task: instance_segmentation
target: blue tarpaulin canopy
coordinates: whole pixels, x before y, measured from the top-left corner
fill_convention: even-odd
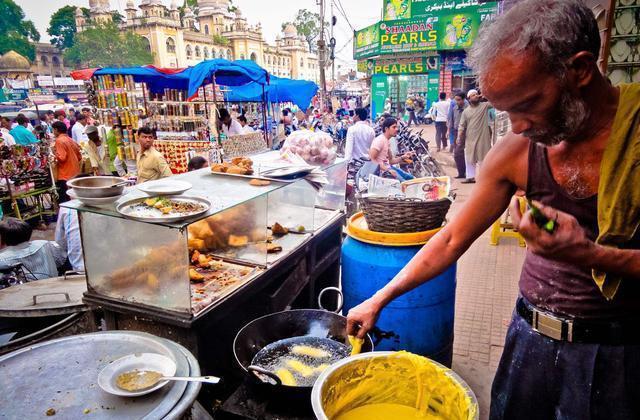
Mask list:
[[[204,85],[212,82],[212,76],[215,76],[216,84],[227,86],[240,86],[252,83],[263,85],[268,84],[269,76],[268,72],[253,62],[248,60],[238,61],[231,61],[224,59],[213,59],[204,61],[195,66],[187,68],[181,71],[174,71],[152,67],[106,68],[96,70],[95,75],[132,75],[136,83],[145,83],[152,93],[161,92],[164,88],[187,90],[190,97],[196,94],[198,89]]]
[[[307,109],[309,106],[313,97],[317,94],[318,87],[314,82],[301,80],[295,80],[271,76],[269,85],[264,87],[268,103],[276,103],[291,102],[303,109]],[[236,87],[225,93],[225,99],[230,102],[259,102],[263,101],[263,86],[257,83],[250,83],[245,85]]]
[[[188,96],[193,96],[201,86],[212,82],[212,76],[215,75],[216,84],[226,86],[241,86],[252,82],[261,85],[265,85],[269,83],[269,73],[264,69],[252,61],[246,60],[231,61],[224,59],[205,60],[190,69]]]

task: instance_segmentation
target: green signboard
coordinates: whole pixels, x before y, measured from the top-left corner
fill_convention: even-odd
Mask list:
[[[434,50],[458,50],[470,47],[475,39],[482,22],[493,18],[498,10],[494,2],[483,5],[467,6],[461,9],[445,9],[431,12],[424,16],[398,20],[384,21],[356,32],[354,52],[354,59],[358,59],[381,55],[420,52]]]
[[[429,17],[439,13],[450,13],[465,12],[469,9],[488,6],[492,7],[496,7],[496,2],[486,2],[483,4],[478,0],[383,0],[383,21],[391,20],[408,19],[422,17]]]
[[[364,58],[376,55],[378,54],[380,47],[380,43],[379,22],[356,32],[354,38],[354,56],[357,58]]]
[[[371,75],[375,74],[398,75],[421,74],[425,74],[430,71],[439,70],[439,56],[425,56],[401,58],[381,58],[368,60],[367,69],[367,73]]]

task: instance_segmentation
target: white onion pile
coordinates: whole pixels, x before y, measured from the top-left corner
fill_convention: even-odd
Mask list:
[[[323,131],[314,132],[307,130],[298,130],[290,134],[287,138],[282,149],[283,154],[289,152],[297,155],[303,158],[307,163],[315,165],[326,165],[331,164],[335,161],[336,153],[332,137]]]

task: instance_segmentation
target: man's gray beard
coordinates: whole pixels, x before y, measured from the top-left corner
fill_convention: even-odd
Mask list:
[[[573,136],[577,134],[581,129],[590,116],[590,111],[585,102],[581,99],[573,97],[568,91],[564,91],[561,97],[556,114],[558,117],[551,121],[549,127],[544,129],[530,130],[525,131],[523,135],[536,142],[551,146],[558,144],[565,140],[569,141],[574,140]]]

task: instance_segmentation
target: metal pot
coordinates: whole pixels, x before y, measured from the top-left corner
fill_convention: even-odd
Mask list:
[[[281,340],[294,337],[307,336],[331,339],[344,344],[348,345],[348,340],[346,332],[346,317],[326,310],[303,309],[299,310],[291,310],[270,314],[254,320],[243,327],[236,336],[234,342],[234,354],[240,368],[257,384],[267,389],[293,394],[303,395],[307,399],[312,388],[311,386],[283,386],[278,379],[275,384],[263,381],[259,375],[265,373],[250,368],[254,358],[261,349],[270,344]],[[363,352],[372,351],[374,346],[371,339],[368,335],[362,347]]]
[[[330,402],[328,396],[331,390],[344,379],[353,384],[354,372],[365,372],[371,361],[378,358],[386,359],[397,353],[386,351],[384,352],[374,352],[364,353],[346,358],[332,365],[319,376],[314,385],[311,394],[311,404],[316,418],[320,420],[330,420],[326,412]],[[435,361],[431,360],[432,363],[445,370],[447,375],[455,381],[466,392],[470,399],[469,410],[469,416],[466,420],[477,420],[479,417],[478,403],[474,393],[464,380],[455,373]],[[368,404],[376,404],[375,395],[363,395],[360,401],[364,401]],[[354,409],[359,407],[359,405],[352,407],[346,407],[341,411],[341,415],[347,409]],[[350,388],[352,398],[358,398]],[[334,395],[339,393],[339,390],[334,390]],[[390,397],[385,394],[385,398]],[[336,413],[331,413],[335,417]],[[387,387],[384,391],[388,391]]]
[[[67,181],[67,186],[74,189],[74,191],[78,197],[89,198],[103,198],[123,195],[127,180],[123,178],[108,176],[93,176],[89,177],[77,178]],[[121,183],[122,185],[114,186]]]

